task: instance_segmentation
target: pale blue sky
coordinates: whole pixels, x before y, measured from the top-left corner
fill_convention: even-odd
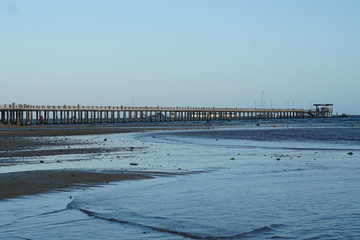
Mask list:
[[[360,13],[360,1],[356,0],[272,0],[160,0],[56,1],[20,1],[0,0],[0,104],[11,103],[62,105],[111,105],[225,107],[249,107],[260,106],[263,91],[264,107],[285,108],[290,107],[309,108],[311,103],[334,103],[334,110],[340,113],[360,114]]]

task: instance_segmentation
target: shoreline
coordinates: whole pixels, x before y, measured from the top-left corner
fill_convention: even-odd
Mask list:
[[[174,129],[172,125],[161,125],[157,126],[145,125],[138,126],[122,125],[106,126],[100,125],[92,126],[94,125],[77,126],[79,125],[69,126],[65,125],[59,126],[42,125],[26,126],[14,126],[0,125],[0,137],[30,137],[53,136],[62,136],[83,135],[106,134],[126,133],[137,132]],[[179,127],[184,127],[184,128],[193,126],[195,125],[179,125]]]
[[[108,134],[115,134],[152,131],[168,130],[173,128],[165,126],[153,126],[149,128],[142,126],[114,126],[110,127],[102,126],[89,126],[85,128],[73,126],[60,126],[62,127],[45,126],[17,127],[0,125],[0,166],[7,166],[13,164],[18,164],[15,158],[32,157],[42,157],[58,155],[75,154],[79,155],[93,153],[107,153],[113,151],[128,151],[130,150],[116,147],[93,147],[101,142],[91,142],[75,140],[72,136]],[[0,173],[0,201],[19,197],[61,191],[69,191],[80,188],[96,187],[113,182],[127,180],[131,180],[152,178],[156,176],[166,176],[176,175],[176,173],[158,172],[126,171],[107,171],[73,169],[71,170],[61,169],[59,170],[41,170],[18,172]],[[102,145],[107,140],[101,140]],[[190,127],[182,125],[183,128]]]
[[[4,173],[0,174],[0,201],[20,197],[55,192],[69,192],[75,189],[84,189],[91,187],[97,187],[114,182],[128,180],[150,179],[156,176],[167,176],[176,175],[176,173],[158,172],[125,171],[117,171],[113,172],[109,171],[98,172],[94,171],[70,170],[39,170],[35,171],[16,172],[8,173]]]
[[[178,125],[174,126],[168,125],[161,125],[155,126],[151,125],[131,126],[127,125],[105,126],[98,125],[94,126],[51,126],[47,125],[27,126],[14,126],[0,125],[0,158],[9,157],[19,157],[40,156],[87,153],[100,153],[104,151],[100,148],[90,150],[86,148],[78,149],[67,149],[67,151],[56,151],[46,150],[39,153],[24,153],[17,150],[32,149],[49,146],[70,146],[78,143],[72,141],[72,136],[78,136],[110,134],[116,134],[142,132],[169,130],[192,129],[201,129],[206,126],[200,125],[187,125]],[[66,137],[65,139],[51,140],[47,138],[45,142],[42,137]],[[89,143],[83,142],[81,143],[86,145]]]

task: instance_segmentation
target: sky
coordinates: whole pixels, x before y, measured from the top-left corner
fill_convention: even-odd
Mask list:
[[[360,114],[360,1],[356,0],[182,0],[99,0],[23,1],[0,0],[0,104],[66,105],[133,106],[195,107],[288,108],[300,108],[309,109],[313,103],[334,103],[334,113]]]

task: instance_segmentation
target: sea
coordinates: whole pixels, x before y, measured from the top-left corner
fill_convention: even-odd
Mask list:
[[[166,240],[189,239],[346,239],[360,239],[360,117],[346,118],[271,120],[216,122],[200,129],[201,122],[195,122],[193,129],[170,126],[168,130],[123,134],[83,136],[74,137],[83,140],[97,140],[106,139],[106,147],[133,147],[134,151],[122,151],[97,154],[43,157],[49,164],[32,164],[34,159],[29,159],[29,164],[24,163],[0,168],[0,172],[7,172],[43,169],[91,169],[96,171],[109,170],[170,172],[174,175],[156,176],[151,179],[121,181],[97,187],[30,196],[0,201],[0,239],[162,239]]]

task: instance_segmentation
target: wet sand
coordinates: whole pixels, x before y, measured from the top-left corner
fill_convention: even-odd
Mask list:
[[[141,128],[132,129],[128,128],[91,128],[83,129],[69,128],[39,127],[30,129],[19,127],[17,128],[9,128],[0,130],[0,158],[28,157],[39,156],[61,155],[72,154],[83,154],[108,152],[110,150],[99,147],[95,148],[73,148],[73,146],[81,144],[86,145],[91,143],[75,141],[71,136],[78,135],[106,134],[115,133],[123,133],[143,131],[145,130]],[[67,136],[69,137],[56,139],[57,136]],[[55,146],[59,149],[47,148],[48,147],[53,147]],[[53,138],[42,138],[44,137],[55,137]]]
[[[4,125],[0,127],[0,164],[11,164],[11,158],[18,157],[47,156],[53,155],[78,154],[99,153],[113,151],[128,151],[128,149],[93,147],[87,148],[79,148],[75,146],[79,144],[84,145],[93,143],[80,142],[74,139],[70,136],[79,135],[106,134],[117,133],[124,133],[157,130],[162,130],[162,126],[150,129],[141,127],[85,127],[87,128],[65,127],[40,126],[30,127],[9,127]],[[38,171],[7,173],[0,174],[0,200],[28,195],[37,194],[55,191],[67,191],[73,188],[79,188],[92,187],[116,181],[150,178],[156,175],[169,175],[169,173],[140,172],[99,172],[66,170],[46,171]],[[56,138],[56,136],[68,136],[65,138]],[[52,138],[42,138],[44,137],[54,137]],[[52,148],[56,145],[56,149]]]
[[[26,126],[20,127],[4,125],[0,125],[0,157],[17,157],[40,156],[70,154],[92,153],[104,151],[101,149],[69,149],[66,151],[58,152],[60,151],[55,152],[51,150],[42,151],[40,155],[37,153],[30,153],[12,152],[15,150],[20,150],[32,148],[38,148],[42,146],[54,146],[79,144],[79,142],[74,142],[70,136],[79,135],[113,134],[123,133],[140,132],[150,131],[167,130],[173,129],[172,126],[161,125],[156,127],[144,125],[140,126],[130,126],[126,125],[116,126],[88,126],[84,127],[80,126],[55,126],[51,125],[33,126]],[[202,128],[205,126],[184,125],[178,126],[177,124],[176,129],[187,129]],[[68,138],[60,140],[48,140],[50,139],[43,140],[42,137],[55,137],[58,136],[69,136]]]
[[[41,136],[60,136],[83,135],[101,134],[122,133],[137,132],[141,131],[156,130],[166,129],[166,127],[161,127],[161,126],[154,128],[149,128],[145,125],[135,127],[126,125],[116,126],[93,126],[89,125],[85,126],[60,126],[48,125],[26,126],[16,126],[0,125],[0,137],[10,137]]]
[[[84,171],[62,170],[43,170],[39,171],[33,171],[9,173],[0,174],[0,200],[18,197],[28,195],[38,194],[57,191],[68,191],[75,188],[79,188],[94,187],[116,181],[142,179],[151,178],[155,176],[173,175],[170,173],[125,171],[127,172],[98,172]]]
[[[22,152],[17,150],[29,149],[33,150],[40,147],[44,148],[44,146],[69,146],[79,144],[87,144],[87,142],[76,142],[70,137],[76,135],[114,134],[123,133],[140,132],[160,130],[168,130],[170,126],[161,126],[148,128],[148,127],[144,125],[136,127],[132,126],[113,126],[109,127],[105,126],[88,126],[84,127],[78,126],[31,126],[17,127],[4,125],[0,125],[0,158],[42,156],[56,155],[73,154],[100,153],[109,150],[105,150],[102,148],[80,148],[72,149],[72,148],[57,150],[45,149],[33,151]],[[69,136],[64,139],[52,139],[46,138],[45,140],[41,137],[55,137],[58,136]],[[182,126],[183,129],[190,128],[186,124]]]

